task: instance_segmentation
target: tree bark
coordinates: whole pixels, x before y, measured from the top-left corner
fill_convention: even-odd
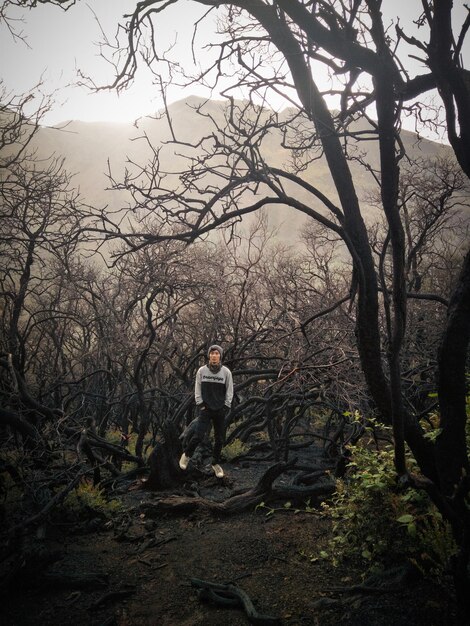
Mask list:
[[[470,472],[466,438],[466,370],[470,332],[470,250],[466,255],[460,276],[449,306],[446,330],[440,348],[438,358],[439,367],[438,384],[441,432],[436,442],[436,450],[441,490],[448,499],[456,515],[457,521],[452,524],[453,531],[459,550],[452,563],[454,579],[459,609],[463,621],[470,613],[470,579],[468,568],[470,557],[470,514],[467,503],[470,486],[469,476]]]
[[[440,422],[441,432],[436,442],[437,458],[440,476],[441,487],[445,494],[451,495],[462,478],[463,472],[469,473],[469,461],[467,452],[465,431],[466,425],[466,369],[470,336],[470,250],[466,255],[456,288],[450,302],[447,319],[447,324],[438,354],[438,389],[441,418]]]
[[[162,427],[163,435],[163,439],[156,444],[149,457],[150,473],[148,479],[145,484],[145,488],[152,490],[161,490],[171,488],[181,483],[182,479],[182,472],[178,465],[178,459],[182,452],[182,448],[175,425],[168,421]]]

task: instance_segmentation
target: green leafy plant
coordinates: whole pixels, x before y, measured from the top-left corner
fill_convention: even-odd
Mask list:
[[[323,513],[331,518],[333,535],[327,554],[336,564],[345,559],[349,558],[361,561],[371,569],[384,567],[407,558],[424,571],[432,570],[435,575],[444,570],[455,548],[450,528],[424,492],[409,488],[404,489],[397,484],[393,461],[393,447],[387,444],[379,452],[363,444],[351,448],[352,459],[349,465],[350,472],[347,480],[338,481],[336,491],[330,504],[323,503]],[[409,458],[410,466],[414,462]]]

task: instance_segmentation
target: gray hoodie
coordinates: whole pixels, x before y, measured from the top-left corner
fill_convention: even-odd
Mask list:
[[[218,372],[213,372],[206,364],[197,370],[195,385],[195,399],[196,403],[200,408],[203,404],[207,408],[213,411],[220,411],[226,406],[230,408],[233,397],[233,380],[231,372],[226,366],[222,366]]]

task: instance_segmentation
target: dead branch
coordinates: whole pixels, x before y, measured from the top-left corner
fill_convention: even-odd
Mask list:
[[[36,524],[46,517],[46,516],[53,507],[56,506],[63,501],[69,492],[73,490],[80,480],[83,477],[91,471],[87,470],[78,473],[69,484],[52,498],[37,514],[18,524],[11,528],[8,533],[11,538],[17,535],[22,531],[26,530],[27,528]]]
[[[191,586],[198,588],[198,595],[199,599],[212,602],[219,605],[243,608],[247,616],[250,623],[261,626],[274,626],[282,624],[280,619],[258,613],[247,593],[235,585],[229,584],[219,584],[195,578],[191,578]]]
[[[286,463],[278,463],[268,468],[255,486],[241,494],[235,495],[222,502],[216,502],[205,498],[174,495],[160,498],[154,502],[145,502],[140,506],[140,510],[150,517],[154,515],[158,516],[163,512],[169,512],[177,514],[185,514],[197,511],[202,511],[217,515],[231,515],[252,508],[269,497],[272,490],[272,484],[281,474],[295,466],[296,458]]]

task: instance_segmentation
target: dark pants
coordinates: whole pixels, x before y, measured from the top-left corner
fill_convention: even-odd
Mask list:
[[[213,464],[220,463],[220,457],[222,448],[224,444],[225,426],[225,410],[215,411],[208,409],[202,409],[200,411],[196,426],[191,436],[184,444],[184,452],[190,458],[199,444],[203,442],[212,425],[214,429]]]

